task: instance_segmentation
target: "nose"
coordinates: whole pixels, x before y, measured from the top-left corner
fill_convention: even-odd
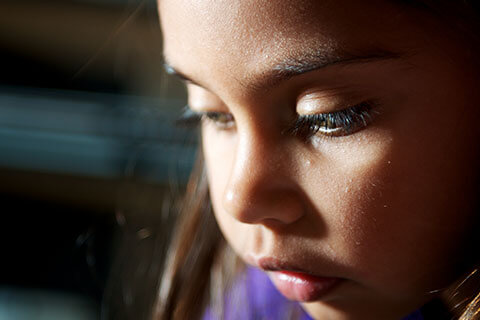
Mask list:
[[[239,133],[234,161],[226,187],[224,191],[223,202],[224,209],[238,221],[250,224],[262,224],[269,227],[279,227],[294,223],[304,215],[304,206],[302,202],[302,196],[301,189],[296,181],[288,146],[280,141],[286,137],[269,137],[263,133],[253,131],[249,133]]]

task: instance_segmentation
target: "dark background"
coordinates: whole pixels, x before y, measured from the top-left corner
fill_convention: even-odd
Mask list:
[[[0,237],[0,319],[147,319],[153,302],[169,227],[169,216],[175,196],[182,191],[195,155],[196,141],[194,132],[176,127],[173,123],[185,103],[183,87],[165,76],[161,56],[161,36],[154,1],[126,0],[1,0],[0,6],[0,210],[2,219]]]

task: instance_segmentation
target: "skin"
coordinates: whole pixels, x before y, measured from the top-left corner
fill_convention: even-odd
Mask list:
[[[315,275],[343,279],[342,283],[319,300],[303,304],[304,309],[315,319],[398,319],[423,305],[468,269],[465,251],[473,230],[477,173],[473,165],[479,158],[474,151],[478,137],[477,78],[470,48],[442,21],[437,21],[426,13],[380,1],[350,1],[238,0],[224,1],[202,0],[161,0],[159,6],[164,36],[164,50],[167,63],[188,79],[189,104],[194,111],[223,113],[234,116],[234,123],[202,122],[203,145],[212,203],[219,226],[232,247],[248,263],[257,263],[260,258],[273,258]],[[297,114],[333,112],[365,101],[374,101],[375,116],[369,125],[350,134],[335,137],[319,134],[307,139],[288,133]],[[347,56],[351,61],[332,64],[286,79],[271,78],[294,59],[311,63],[311,56],[321,56],[328,61]]]

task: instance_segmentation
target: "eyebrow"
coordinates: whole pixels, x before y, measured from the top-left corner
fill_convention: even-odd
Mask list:
[[[331,54],[323,52],[308,54],[298,57],[288,58],[274,65],[269,69],[259,74],[246,75],[240,82],[246,87],[257,89],[267,89],[273,87],[294,77],[299,76],[314,71],[337,65],[342,66],[353,64],[361,64],[401,58],[402,54],[380,49],[354,54],[342,53]],[[174,75],[182,80],[204,88],[206,87],[175,68],[166,62],[163,66],[169,75]]]

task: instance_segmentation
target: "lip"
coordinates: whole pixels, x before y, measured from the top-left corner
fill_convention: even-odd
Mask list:
[[[261,258],[256,260],[254,264],[266,272],[276,287],[287,299],[302,302],[309,302],[321,300],[323,298],[337,286],[342,280],[341,278],[320,276],[312,274],[311,272],[302,269],[283,261],[272,258]]]
[[[286,271],[272,271],[268,273],[272,281],[279,291],[288,299],[301,302],[310,302],[320,300],[332,290],[341,280],[338,278],[320,277],[298,272]]]

